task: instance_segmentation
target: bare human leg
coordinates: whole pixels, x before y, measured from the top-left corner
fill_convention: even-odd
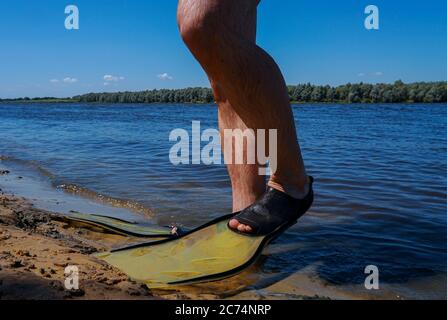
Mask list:
[[[259,175],[259,166],[255,164],[251,165],[229,164],[227,166],[232,185],[233,201],[233,212],[238,212],[246,208],[252,204],[264,194],[266,189],[266,182],[264,176]],[[240,129],[244,131],[247,127],[237,115],[228,101],[223,102],[218,102],[219,108],[219,125],[222,138],[225,129]],[[222,146],[226,145],[224,139],[222,139]],[[233,151],[235,148],[235,143],[233,140]]]
[[[259,166],[256,164],[249,165],[239,164],[226,164],[232,184],[233,202],[233,212],[238,212],[246,208],[252,204],[264,194],[266,189],[266,182],[264,176],[259,175]],[[219,128],[221,133],[223,149],[225,146],[224,131],[227,129],[239,129],[243,131],[249,128],[247,126],[236,112],[226,96],[223,89],[210,77],[211,85],[213,89],[214,95],[219,108]],[[244,26],[238,29],[242,37],[254,43],[256,42],[256,11],[254,15],[248,16],[244,20]],[[233,139],[232,143],[234,155],[237,142]]]
[[[285,82],[279,68],[271,57],[255,43],[256,25],[256,13],[259,0],[179,0],[178,19],[181,35],[187,45],[209,76],[219,104],[219,116],[221,129],[227,127],[244,127],[254,129],[276,129],[278,133],[277,171],[270,177],[269,186],[295,199],[301,199],[307,195],[309,184],[297,139],[293,117]],[[255,198],[262,189],[260,186],[261,178],[253,176],[257,173],[256,166],[247,167],[228,166],[232,180],[235,195],[238,189],[248,191],[248,196],[236,197],[235,209],[240,209]],[[240,218],[230,222],[230,227],[249,234],[253,228],[247,224],[239,223]],[[241,172],[246,174],[242,176],[237,175]]]

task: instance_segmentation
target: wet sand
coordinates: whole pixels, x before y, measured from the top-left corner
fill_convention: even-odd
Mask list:
[[[109,250],[114,247],[135,243],[137,240],[109,234],[99,233],[85,229],[78,229],[53,219],[56,214],[35,208],[26,199],[3,193],[0,188],[0,299],[13,300],[21,299],[30,300],[51,300],[70,299],[93,300],[108,300],[179,299],[216,299],[218,296],[207,294],[190,294],[173,291],[167,291],[160,294],[155,294],[143,284],[133,281],[120,271],[93,257],[92,253]],[[77,291],[66,290],[64,284],[66,277],[64,273],[67,266],[78,266],[80,287]]]
[[[51,220],[51,213],[34,208],[26,200],[1,193],[0,198],[0,299],[150,299],[154,298],[145,286],[129,280],[127,276],[89,255],[100,250],[105,250],[118,239],[111,236],[106,237],[100,242],[96,241],[95,236],[87,231],[81,231],[66,227],[63,223],[56,222]],[[65,269],[68,265],[78,266],[80,274],[80,289],[76,291],[66,290],[64,286],[65,276]]]

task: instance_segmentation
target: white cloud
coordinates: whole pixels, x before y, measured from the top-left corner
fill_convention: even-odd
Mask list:
[[[363,73],[365,72],[358,73],[358,77],[363,77],[367,76],[372,77],[380,77],[384,75],[384,73],[380,71],[376,71],[378,72],[367,73]]]
[[[59,80],[57,79],[51,79],[50,82],[53,83],[59,83]]]
[[[112,85],[116,86],[118,82],[125,80],[126,79],[122,76],[118,76],[107,74],[109,75],[104,75],[103,78],[104,82],[104,86],[107,86]]]
[[[171,76],[167,73],[165,73],[161,74],[157,75],[157,76],[159,79],[164,81],[169,80],[173,80],[173,77]]]
[[[75,83],[78,82],[78,79],[69,77],[67,77],[63,79],[63,82],[69,84]]]
[[[125,78],[121,76],[108,75],[104,75],[103,79],[105,80],[103,81],[110,82],[118,82],[124,80]]]

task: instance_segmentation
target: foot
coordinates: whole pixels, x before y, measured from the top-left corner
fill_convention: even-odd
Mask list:
[[[283,227],[294,224],[297,220],[309,210],[312,205],[314,196],[313,191],[313,178],[310,177],[309,193],[302,199],[296,199],[284,193],[270,187],[262,198],[257,201],[252,205],[239,213],[236,217],[229,222],[229,228],[239,233],[257,236],[264,236],[272,233]]]

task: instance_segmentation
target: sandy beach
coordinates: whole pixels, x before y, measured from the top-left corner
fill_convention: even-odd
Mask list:
[[[59,300],[64,299],[105,300],[184,299],[208,299],[217,298],[210,295],[189,295],[176,292],[168,292],[162,295],[155,295],[144,284],[133,281],[120,271],[93,257],[93,253],[109,250],[113,247],[125,245],[133,241],[129,238],[71,227],[66,223],[60,222],[57,214],[36,208],[27,199],[13,195],[4,193],[0,187],[0,299],[9,300]],[[65,271],[66,266],[75,266],[79,267],[80,285],[79,290],[66,290],[64,283],[66,278]]]
[[[127,276],[89,255],[97,251],[107,249],[107,244],[117,240],[112,236],[103,239],[101,243],[95,240],[94,234],[69,228],[62,223],[51,220],[51,213],[36,209],[24,199],[1,193],[0,198],[0,299],[154,299],[149,290],[143,285],[130,281]],[[76,291],[67,291],[64,287],[65,276],[64,271],[68,265],[78,266],[82,283],[81,288]]]

